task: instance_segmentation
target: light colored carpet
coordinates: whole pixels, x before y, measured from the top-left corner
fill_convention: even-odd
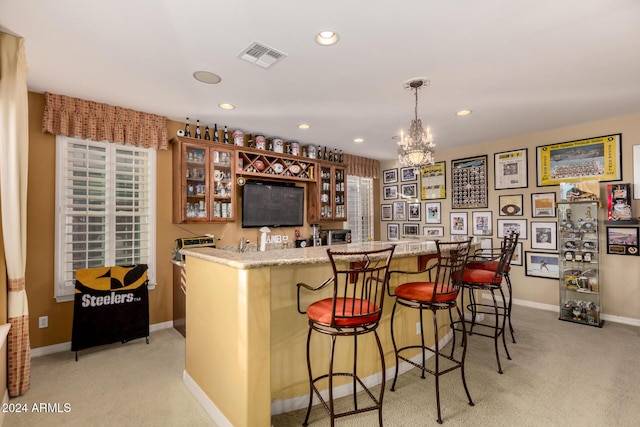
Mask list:
[[[637,426],[640,402],[640,328],[607,322],[602,329],[559,321],[556,313],[515,306],[513,319],[518,343],[508,345],[513,360],[506,360],[502,349],[503,375],[498,374],[491,339],[471,336],[466,368],[468,384],[475,406],[468,406],[458,371],[441,377],[442,415],[445,426],[570,426],[582,427],[611,425],[620,426]],[[174,329],[153,332],[149,346],[142,340],[84,350],[76,363],[72,351],[34,358],[31,390],[10,403],[71,403],[71,413],[6,413],[4,426],[216,426],[183,384],[182,377],[184,366],[184,340]],[[395,427],[436,425],[434,381],[432,375],[422,380],[416,368],[399,377],[396,392],[390,392],[391,379],[387,380],[383,414],[385,426]],[[274,427],[300,426],[304,418],[305,409],[272,417]],[[377,414],[368,413],[338,420],[336,426],[377,426]],[[309,425],[313,427],[328,426],[329,420],[321,406],[314,406]]]

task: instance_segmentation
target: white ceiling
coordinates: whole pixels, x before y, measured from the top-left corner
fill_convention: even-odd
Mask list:
[[[163,115],[172,120],[199,119],[204,124],[227,124],[229,128],[327,146],[378,159],[395,159],[396,147],[391,137],[408,128],[414,113],[414,93],[402,88],[404,82],[414,77],[427,77],[432,84],[419,92],[419,118],[430,125],[439,148],[472,144],[640,112],[640,0],[540,0],[527,2],[508,0],[396,0],[383,6],[371,0],[106,0],[0,0],[0,29],[25,38],[29,68],[28,86],[31,91],[57,93]],[[284,60],[267,70],[240,60],[237,56],[254,40],[288,54]],[[317,32],[330,29],[340,33],[340,42],[332,47],[319,46],[314,39]],[[200,69],[220,74],[222,82],[216,85],[199,84],[191,75]],[[216,106],[223,101],[237,105],[234,111],[223,111]],[[460,109],[472,109],[474,114],[461,118],[453,114]],[[312,127],[303,131],[296,126],[304,121]],[[362,144],[352,142],[356,137],[365,138]]]

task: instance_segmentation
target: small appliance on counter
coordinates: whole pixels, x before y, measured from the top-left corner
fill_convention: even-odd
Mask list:
[[[206,247],[216,247],[215,242],[215,236],[211,235],[199,236],[186,238],[182,238],[176,239],[174,249],[172,252],[172,261],[184,262],[184,257],[178,252],[183,248]]]
[[[313,224],[311,225],[312,229],[312,236],[311,240],[314,247],[321,246],[322,244],[321,233],[319,224]]]
[[[320,233],[322,245],[327,245],[329,246],[339,244],[346,244],[351,243],[351,230],[347,229],[335,229],[333,230],[324,230]]]

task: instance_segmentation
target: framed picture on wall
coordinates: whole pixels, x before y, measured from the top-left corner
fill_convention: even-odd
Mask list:
[[[396,185],[394,186],[385,186],[383,187],[384,197],[385,200],[390,200],[397,199],[398,197],[398,186]]]
[[[428,224],[441,224],[441,202],[426,202],[425,205],[425,222]]]
[[[399,169],[395,168],[394,169],[390,169],[386,170],[383,171],[383,184],[387,184],[396,183],[398,182],[398,170]]]
[[[399,240],[399,224],[395,223],[389,223],[391,224],[387,224],[387,240]]]
[[[419,172],[419,168],[407,167],[400,169],[401,173],[401,180],[402,182],[411,181],[415,181]]]
[[[444,235],[444,227],[442,226],[423,226],[423,235],[429,237],[443,237]]]
[[[451,163],[452,173],[452,209],[479,208],[487,208],[487,187],[487,155],[453,160]]]
[[[497,237],[501,238],[514,232],[519,233],[519,240],[527,239],[527,219],[497,219]]]
[[[511,265],[515,265],[522,266],[523,264],[523,250],[522,243],[518,242],[516,245],[512,258],[511,263]]]
[[[539,222],[531,221],[531,249],[557,250],[557,222]]]
[[[523,149],[497,153],[494,154],[494,186],[496,190],[504,189],[523,188],[528,188],[528,182],[527,157],[528,149]]]
[[[607,253],[610,254],[639,256],[639,248],[638,241],[639,231],[637,227],[606,227],[607,237]]]
[[[483,211],[479,212],[472,212],[472,235],[481,235],[488,236],[493,234],[492,227],[492,211]]]
[[[409,203],[408,206],[409,216],[408,214],[409,220],[410,221],[421,221],[421,204],[422,203],[419,202],[415,203]]]
[[[384,221],[389,221],[393,219],[393,205],[391,204],[381,204],[381,220]]]
[[[409,237],[418,236],[419,234],[419,225],[417,224],[403,224],[403,235],[406,236],[411,236]]]
[[[417,186],[416,182],[411,184],[402,184],[401,187],[401,197],[405,199],[416,199],[417,197]]]
[[[422,167],[420,174],[420,182],[421,200],[446,199],[446,164],[443,160],[442,162],[437,162],[432,165]]]
[[[556,253],[550,253],[530,251],[525,251],[525,275],[529,276],[545,278],[559,280],[559,255]]]
[[[556,192],[548,192],[546,193],[535,193],[531,194],[531,203],[532,217],[537,218],[551,218],[556,216],[556,211],[555,207],[556,199]]]
[[[468,224],[467,226],[468,218],[468,212],[450,212],[450,235],[468,235]]]
[[[589,180],[603,181],[617,181],[622,179],[621,160],[621,134],[614,134],[604,136],[540,146],[537,147],[537,186],[544,186],[558,185],[562,182],[577,182]]]
[[[396,201],[398,202],[393,202],[393,217],[395,221],[403,221],[407,220],[406,206],[406,202],[402,201]]]
[[[499,195],[499,216],[523,216],[523,194],[517,195]]]

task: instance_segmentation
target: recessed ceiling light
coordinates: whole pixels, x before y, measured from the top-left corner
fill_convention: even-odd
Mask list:
[[[321,31],[316,37],[316,42],[320,44],[321,45],[328,46],[336,44],[339,40],[339,38],[338,34],[332,31],[326,30],[328,31]]]
[[[221,103],[220,105],[219,103],[219,108],[227,110],[231,110],[235,109],[235,106],[231,104],[227,103]]]
[[[197,80],[203,83],[210,84],[216,84],[220,82],[221,80],[220,76],[217,75],[213,73],[206,71],[197,71],[193,73],[193,77]]]
[[[472,112],[472,110],[463,110],[456,112],[456,115],[459,116],[463,116],[470,115]]]
[[[362,138],[355,138],[354,141],[356,143],[361,143],[365,140]]]
[[[310,125],[305,123],[301,123],[303,124],[299,124],[298,127],[300,129],[309,129],[310,127]]]

